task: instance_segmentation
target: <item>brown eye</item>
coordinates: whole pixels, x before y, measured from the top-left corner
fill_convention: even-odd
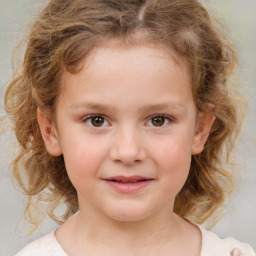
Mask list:
[[[91,122],[93,126],[97,127],[101,127],[104,123],[104,118],[100,116],[95,116],[94,118],[93,116]]]
[[[96,116],[96,115],[94,116],[90,116],[86,118],[84,122],[89,123],[89,125],[93,126],[94,127],[103,127],[108,125],[108,123],[105,119],[105,118],[101,116]]]
[[[153,116],[152,119],[151,117],[147,123],[148,126],[159,127],[165,126],[167,125],[172,121],[171,118],[167,117],[163,115],[155,115],[157,116]]]
[[[152,124],[155,126],[160,126],[164,125],[165,121],[165,117],[161,116],[155,116],[157,117],[153,117],[152,120]]]

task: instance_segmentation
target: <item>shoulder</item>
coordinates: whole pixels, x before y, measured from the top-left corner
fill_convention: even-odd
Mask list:
[[[48,255],[55,256],[67,256],[67,254],[65,253],[56,239],[54,234],[54,231],[29,244],[14,256],[50,256]]]
[[[232,255],[236,256],[256,256],[255,253],[249,244],[243,243],[240,242],[232,237],[230,237],[223,239],[220,238],[215,234],[209,231],[208,231],[201,226],[199,226],[200,229],[202,233],[202,249],[201,256],[228,256]],[[231,253],[235,251],[240,253],[234,254]]]

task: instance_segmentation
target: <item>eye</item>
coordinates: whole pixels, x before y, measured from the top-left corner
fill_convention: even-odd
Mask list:
[[[147,125],[156,127],[160,127],[165,126],[171,122],[172,120],[171,118],[164,115],[156,115],[152,117],[151,117],[147,123]]]
[[[108,121],[102,116],[100,115],[92,115],[87,117],[82,121],[85,122],[94,127],[104,127],[109,125]]]

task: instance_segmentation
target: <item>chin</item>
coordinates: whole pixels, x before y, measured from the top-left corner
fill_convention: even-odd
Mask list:
[[[116,221],[123,222],[136,222],[141,221],[149,217],[150,215],[150,213],[144,209],[139,209],[134,207],[134,208],[125,209],[125,208],[116,209],[114,212],[112,208],[112,211],[108,215],[110,218]]]

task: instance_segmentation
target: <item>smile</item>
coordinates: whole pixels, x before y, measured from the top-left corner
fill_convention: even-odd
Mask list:
[[[154,179],[150,178],[143,177],[139,176],[133,176],[129,177],[125,176],[113,176],[115,177],[111,177],[104,179],[103,179],[110,187],[119,192],[124,193],[134,193],[141,190],[150,184]]]

